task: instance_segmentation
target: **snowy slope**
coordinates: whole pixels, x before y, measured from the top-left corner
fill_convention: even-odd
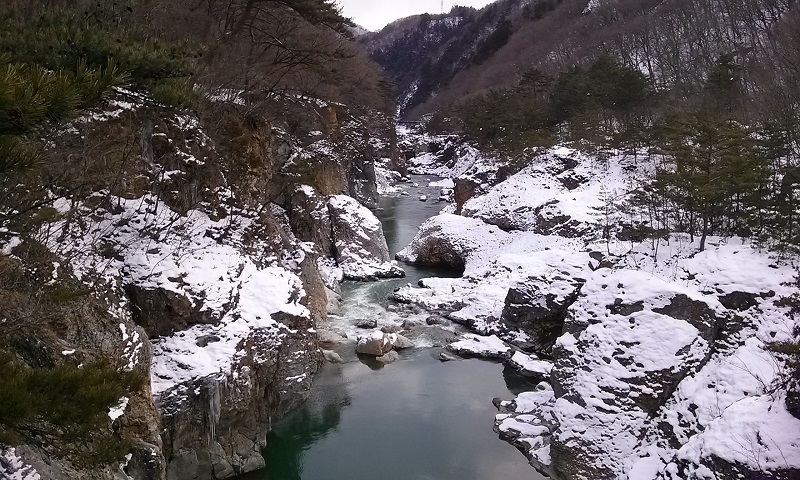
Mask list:
[[[461,279],[427,278],[417,287],[408,286],[395,293],[395,300],[417,303],[471,326],[479,333],[496,335],[525,349],[537,330],[517,327],[505,321],[514,290],[535,292],[522,307],[536,311],[569,302],[562,334],[554,346],[555,364],[549,372],[553,387],[520,395],[514,403],[505,403],[495,422],[500,433],[521,449],[538,468],[575,478],[626,478],[631,480],[693,478],[719,479],[769,470],[786,479],[800,470],[800,420],[788,413],[779,385],[787,374],[785,363],[768,349],[769,343],[797,339],[798,327],[781,300],[795,293],[798,259],[779,255],[737,238],[709,238],[707,250],[698,254],[699,244],[682,233],[638,242],[616,238],[623,223],[643,219],[639,211],[623,208],[638,176],[653,167],[645,160],[614,156],[604,161],[562,146],[531,156],[527,165],[503,181],[483,185],[478,194],[465,202],[461,216],[445,214],[430,219],[398,257],[409,262],[460,264],[465,268]],[[463,150],[463,156],[445,160],[441,154],[425,154],[411,161],[419,169],[469,178],[478,156]],[[524,357],[519,351],[518,364],[529,363]],[[491,160],[481,160],[483,169]]]

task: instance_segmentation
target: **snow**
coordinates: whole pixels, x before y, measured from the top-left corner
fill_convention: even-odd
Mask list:
[[[759,470],[767,470],[790,467],[795,468],[800,467],[800,434],[800,420],[789,414],[783,406],[784,396],[779,394],[774,396],[764,395],[743,398],[723,410],[720,416],[709,424],[702,434],[693,437],[678,453],[678,458],[698,463],[701,459],[712,455],[746,465],[751,465]]]
[[[7,447],[0,451],[0,478],[7,480],[42,480],[40,475],[32,466],[25,463],[23,458],[18,455],[15,448]]]
[[[99,277],[110,285],[117,285],[119,280],[145,288],[160,288],[187,297],[198,311],[208,311],[215,321],[215,325],[196,325],[182,332],[153,340],[152,389],[157,394],[177,384],[191,379],[227,371],[231,366],[237,345],[252,329],[263,328],[276,330],[276,342],[280,342],[278,331],[285,328],[269,316],[280,311],[301,317],[310,314],[299,302],[304,295],[299,277],[281,264],[282,259],[266,256],[261,258],[249,256],[240,242],[254,222],[254,216],[241,214],[215,221],[199,210],[191,210],[184,216],[172,211],[151,195],[135,199],[114,198],[112,202],[120,206],[118,213],[96,212],[97,221],[82,228],[65,220],[56,224],[56,229],[71,240],[66,244],[53,244],[51,248],[60,250],[69,259],[75,275],[87,282]],[[142,354],[144,339],[121,323],[120,329],[125,348],[126,369],[133,369]],[[216,335],[221,339],[202,348],[197,345],[197,339],[205,335]],[[98,244],[116,253],[108,258],[96,252]]]
[[[570,330],[558,339],[557,348],[570,362],[552,365],[522,352],[503,351],[512,367],[544,376],[557,371],[562,396],[536,391],[518,395],[513,412],[497,414],[496,427],[540,469],[550,465],[550,440],[579,447],[593,467],[621,479],[642,480],[685,477],[716,478],[711,471],[712,456],[754,470],[800,468],[800,421],[788,413],[777,383],[786,372],[784,363],[766,349],[769,342],[796,340],[796,324],[779,300],[796,293],[797,257],[777,255],[740,238],[708,237],[706,251],[699,252],[698,240],[681,233],[637,243],[617,240],[615,234],[620,222],[647,218],[640,212],[622,209],[640,178],[653,169],[653,163],[616,154],[602,160],[564,146],[531,153],[526,166],[500,183],[484,172],[498,163],[464,145],[456,147],[455,160],[444,166],[440,155],[427,153],[410,160],[416,172],[471,179],[478,184],[478,193],[463,205],[462,216],[443,214],[428,220],[411,243],[397,255],[405,261],[416,262],[445,252],[465,265],[462,278],[427,278],[392,295],[399,301],[419,304],[467,325],[480,334],[493,334],[497,341],[525,340],[523,332],[510,331],[500,320],[508,289],[522,284],[562,300],[582,281],[581,294],[568,311]],[[754,295],[755,304],[742,311],[729,311],[719,299],[735,292]],[[457,346],[473,352],[490,351],[482,337],[470,337]],[[724,339],[708,341],[716,332],[713,324],[735,321],[742,329],[722,332]],[[666,315],[688,299],[694,312],[685,320]],[[610,239],[600,237],[609,226]]]
[[[13,236],[4,243],[0,249],[0,253],[6,256],[10,256],[13,250],[22,243],[21,239],[17,236]]]
[[[129,401],[129,397],[122,397],[116,406],[110,408],[108,415],[112,422],[116,421],[120,417],[124,414],[124,412],[128,405]]]
[[[487,357],[505,357],[512,349],[495,335],[487,336],[482,336],[471,334],[465,334],[462,340],[450,344],[449,348],[457,353],[470,354]]]
[[[448,178],[440,180],[429,182],[428,186],[431,187],[437,187],[451,189],[455,188],[455,184],[453,180],[453,179]]]
[[[549,376],[553,366],[552,362],[538,359],[536,355],[530,354],[530,355],[517,351],[513,355],[509,361],[510,365],[526,376]]]

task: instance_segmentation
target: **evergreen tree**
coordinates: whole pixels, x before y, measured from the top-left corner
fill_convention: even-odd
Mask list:
[[[655,191],[677,207],[676,217],[685,219],[681,226],[693,234],[700,232],[700,251],[704,250],[707,236],[724,225],[726,232],[740,233],[758,224],[762,190],[767,181],[766,159],[750,131],[730,119],[721,119],[704,110],[687,115],[674,115],[664,123],[660,140],[660,152],[665,156],[666,162],[657,172],[653,185]]]

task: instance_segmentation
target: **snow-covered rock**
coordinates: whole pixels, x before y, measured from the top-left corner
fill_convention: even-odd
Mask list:
[[[543,234],[555,234],[568,237],[594,237],[606,226],[617,221],[613,206],[625,200],[627,194],[635,184],[635,178],[625,172],[630,166],[625,158],[614,162],[599,162],[594,157],[566,148],[554,148],[530,159],[530,164],[519,172],[493,187],[486,194],[467,200],[462,209],[462,215],[478,218],[507,230],[528,230]]]
[[[11,480],[43,480],[34,467],[25,463],[25,462],[17,453],[15,448],[5,448],[0,451],[0,478]]]
[[[462,340],[450,344],[448,348],[454,352],[463,355],[471,355],[489,358],[496,358],[505,359],[510,357],[512,349],[495,335],[487,336],[482,336],[471,334],[465,334]]]
[[[379,331],[375,331],[370,334],[358,337],[357,341],[356,352],[363,354],[377,356],[382,356],[389,352],[393,348],[392,335]]]
[[[556,400],[552,387],[548,384],[543,382],[537,385],[535,391],[523,392],[511,401],[502,401],[497,405],[499,412],[495,418],[495,430],[502,437],[514,445],[524,453],[534,466],[543,471],[548,471],[552,462],[550,451],[550,443],[551,435],[558,425],[552,413],[552,408]]]
[[[328,206],[332,227],[335,259],[342,270],[345,278],[355,280],[373,280],[379,278],[389,278],[405,276],[403,270],[391,261],[380,221],[375,216],[371,211],[349,196],[335,195],[328,198]]]
[[[449,214],[441,214],[425,222],[410,245],[396,255],[400,260],[426,265],[444,265],[465,270],[461,278],[433,278],[421,280],[419,287],[406,286],[391,295],[396,301],[416,303],[445,314],[451,319],[468,325],[485,334],[509,332],[509,326],[518,333],[513,334],[519,342],[524,343],[530,340],[523,327],[530,323],[534,332],[539,326],[533,324],[534,315],[525,318],[519,309],[505,307],[510,288],[536,290],[536,294],[528,298],[530,304],[541,304],[544,309],[549,298],[551,306],[559,303],[566,306],[588,271],[588,254],[579,251],[580,243],[572,239],[540,235],[530,232],[505,232],[480,220]],[[558,326],[546,329],[549,334],[544,340],[535,339],[530,345],[552,345],[554,330],[560,330]],[[505,308],[508,324],[500,322]],[[563,316],[555,315],[557,321],[563,320]]]
[[[517,350],[509,360],[508,364],[522,375],[530,377],[547,378],[549,377],[553,367],[553,362],[539,359],[536,355],[530,354],[526,354]]]
[[[553,388],[521,394],[514,403],[504,403],[496,422],[498,431],[525,452],[535,466],[565,478],[597,478],[641,480],[756,478],[795,478],[800,471],[800,421],[788,411],[781,381],[790,374],[783,359],[769,351],[769,343],[800,339],[785,299],[796,293],[796,257],[782,258],[739,239],[709,237],[705,252],[687,235],[653,231],[653,235],[631,235],[629,226],[640,224],[645,213],[621,209],[640,175],[653,169],[652,163],[616,155],[601,160],[560,146],[531,156],[529,164],[500,183],[480,173],[483,168],[498,170],[493,160],[452,147],[449,152],[421,155],[411,161],[418,170],[454,178],[455,208],[426,222],[412,242],[397,257],[403,261],[463,268],[462,278],[428,278],[394,292],[394,300],[418,304],[487,335],[493,334],[527,352],[503,352],[512,367],[550,377]],[[553,365],[528,354],[531,350],[556,357]],[[478,340],[467,339],[464,346],[479,352]]]
[[[586,472],[599,478],[615,477],[630,449],[635,447],[648,426],[650,418],[659,412],[681,381],[704,365],[711,352],[712,345],[704,337],[705,331],[714,328],[717,320],[713,312],[723,309],[715,298],[703,296],[639,271],[602,269],[589,278],[577,303],[570,308],[571,323],[586,329],[579,333],[562,335],[556,345],[556,363],[551,375],[557,399],[554,410],[559,426],[553,441],[553,455],[565,460],[558,468]],[[681,294],[707,306],[709,318],[676,318],[669,316],[666,308]]]

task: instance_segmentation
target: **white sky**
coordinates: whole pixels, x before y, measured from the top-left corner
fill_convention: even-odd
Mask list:
[[[387,24],[400,18],[423,13],[441,13],[441,0],[338,0],[344,16],[351,18],[358,24],[372,31],[377,31]],[[490,3],[494,0],[444,0],[444,12],[448,11],[455,5],[469,6],[480,8]]]

